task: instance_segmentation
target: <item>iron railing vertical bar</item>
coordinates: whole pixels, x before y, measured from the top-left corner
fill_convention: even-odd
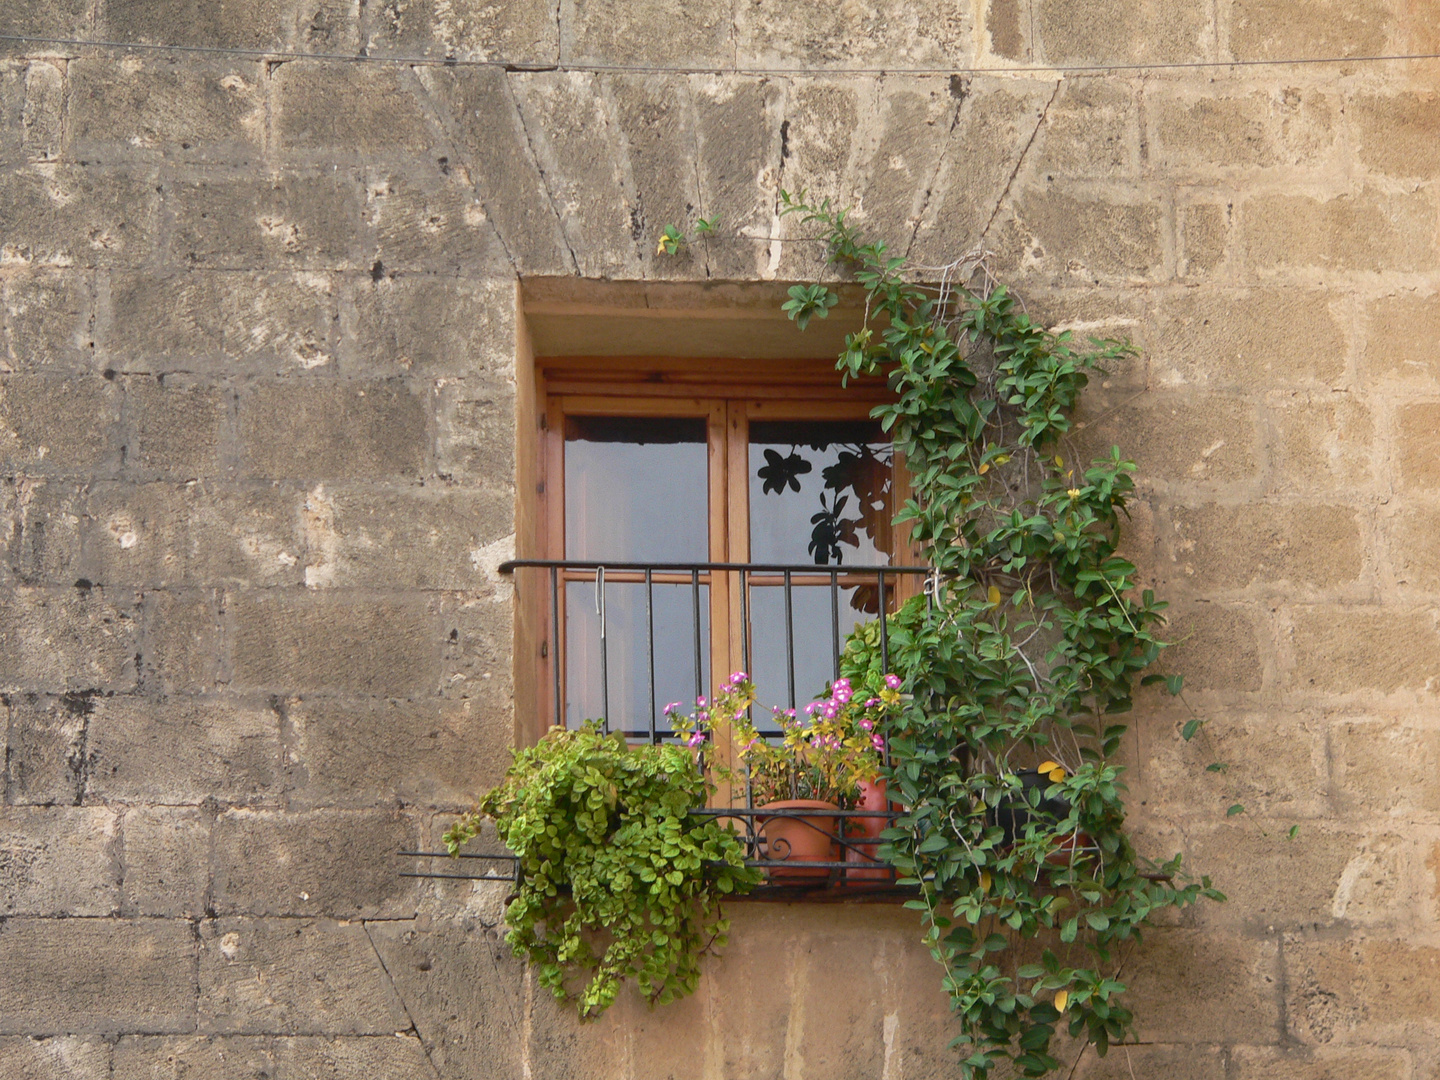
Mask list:
[[[886,602],[885,569],[878,569],[877,573],[878,609],[878,615],[880,630],[880,641],[882,673],[889,673],[888,630]]]
[[[657,696],[654,643],[653,590],[653,571],[646,569],[645,574],[648,671],[649,689],[649,729],[651,742],[656,744],[659,740],[657,733]]]
[[[830,577],[831,636],[833,664],[833,680],[838,681],[840,674],[840,641],[838,585],[838,571],[831,570]]]
[[[551,599],[551,624],[549,648],[549,656],[552,672],[554,703],[554,726],[563,726],[563,716],[562,685],[560,665],[561,660],[560,639],[559,596],[559,574],[557,566],[550,566],[549,572]]]
[[[701,628],[700,573],[699,569],[691,569],[694,639],[694,656],[695,696],[697,700],[703,695],[703,664]]]
[[[787,569],[783,576],[783,591],[785,622],[786,659],[789,708],[793,709],[797,707],[794,645],[793,608],[792,597],[792,573]]]
[[[599,632],[602,704],[602,723],[604,732],[608,735],[610,731],[609,685],[607,633],[607,619],[604,570],[602,565],[596,569],[596,603],[599,620]]]
[[[751,657],[750,628],[749,624],[748,579],[747,572],[742,569],[739,573],[741,644],[741,655],[744,670],[753,677],[754,673]]]

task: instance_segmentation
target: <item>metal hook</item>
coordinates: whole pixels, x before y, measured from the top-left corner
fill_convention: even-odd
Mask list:
[[[603,640],[606,636],[605,601],[604,576],[606,569],[601,565],[596,568],[595,610],[600,622],[600,636]]]

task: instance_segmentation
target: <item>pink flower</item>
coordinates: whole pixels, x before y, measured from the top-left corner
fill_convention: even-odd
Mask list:
[[[705,736],[702,732],[696,731],[691,735],[687,741],[687,745],[692,748],[699,747],[705,740]]]
[[[785,715],[790,718],[794,719],[796,715],[796,711],[793,707],[789,709],[785,710]]]
[[[828,719],[835,719],[838,711],[836,706],[833,704],[826,704],[823,709],[823,715]]]
[[[703,708],[707,703],[705,696],[697,697],[696,702],[697,706]]]
[[[878,750],[884,750],[884,739],[878,734],[872,735],[872,745]]]
[[[874,722],[868,718],[864,718],[859,721],[858,726],[865,731],[872,731],[874,727]]]
[[[902,686],[902,681],[899,676],[892,673],[885,676],[885,683],[888,688],[892,690],[897,690]]]
[[[663,712],[668,715],[680,710],[681,702],[673,702],[666,705]]]
[[[872,697],[865,702],[865,708],[872,708],[881,704],[881,699]]]
[[[738,685],[744,682],[749,676],[743,671],[736,671],[731,675],[730,680],[733,685]]]
[[[736,711],[734,715],[734,719],[738,720],[742,719],[745,715],[745,709],[741,708]]]
[[[708,722],[710,718],[709,713],[705,711],[700,711],[697,715],[697,721],[704,723]]]

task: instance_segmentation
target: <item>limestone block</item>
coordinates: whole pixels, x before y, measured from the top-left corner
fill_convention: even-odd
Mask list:
[[[1331,291],[1302,289],[1189,290],[1164,296],[1156,312],[1151,361],[1158,382],[1170,385],[1189,383],[1221,387],[1254,387],[1258,384],[1337,384],[1345,372],[1347,346],[1342,321],[1337,312],[1342,299]]]
[[[1307,1045],[1361,1042],[1394,1042],[1410,1032],[1421,1038],[1433,1038],[1440,1007],[1440,950],[1385,938],[1328,940],[1295,934],[1287,936],[1284,945],[1288,988],[1287,1013],[1289,1033]]]
[[[1163,275],[1166,251],[1162,239],[1162,210],[1155,200],[1142,192],[1113,191],[1118,197],[1058,191],[1053,186],[1033,187],[1022,192],[1015,203],[1015,219],[1007,229],[1025,252],[1024,258],[1057,273],[1096,282],[1146,280]]]
[[[1323,1047],[1304,1047],[1290,1050],[1268,1047],[1236,1047],[1233,1055],[1234,1071],[1231,1075],[1236,1080],[1409,1080],[1413,1075],[1410,1053],[1401,1049],[1373,1047],[1350,1049]]]
[[[124,415],[128,433],[126,463],[144,471],[190,479],[215,475],[222,469],[220,443],[227,415],[227,398],[220,388],[206,382],[182,377],[165,379],[131,378],[124,380]]]
[[[1233,216],[1233,207],[1229,204],[1195,202],[1180,206],[1178,230],[1181,248],[1177,255],[1177,275],[1187,278],[1199,278],[1213,274],[1225,264]]]
[[[642,251],[656,247],[653,237],[635,233],[632,217],[635,208],[633,187],[629,185],[620,135],[596,76],[577,73],[538,73],[513,76],[510,82],[549,197],[560,215],[566,241],[584,277],[627,278],[642,277]]]
[[[8,470],[46,474],[87,474],[114,470],[119,461],[116,439],[120,396],[114,384],[95,376],[64,378],[27,374],[11,374],[0,378],[0,457]]]
[[[529,1012],[527,1059],[532,1070],[539,1075],[556,1075],[572,1068],[580,1075],[598,1080],[627,1080],[629,1074],[627,1052],[630,1034],[618,1010],[608,1010],[593,1023],[581,1024],[577,1021],[573,1004],[559,1002],[538,984],[531,973],[532,995]]]
[[[511,686],[514,612],[508,589],[501,588],[487,594],[451,594],[440,599],[439,613],[445,633],[441,661],[441,680],[445,695],[460,700],[474,698],[489,707],[508,705],[511,699]]]
[[[6,5],[0,12],[0,33],[74,38],[83,35],[87,26],[87,18],[91,5],[88,0],[36,0],[24,4]]]
[[[339,384],[270,382],[253,384],[239,399],[239,431],[245,454],[245,470],[249,475],[273,479],[291,477],[308,480],[333,481],[415,477],[423,473],[429,454],[427,423],[428,403],[421,390],[392,379]]]
[[[3,354],[10,371],[93,371],[95,367],[94,343],[91,322],[94,316],[94,287],[88,276],[70,271],[36,270],[29,273],[7,276],[0,285],[3,290],[0,312],[4,335]]]
[[[1219,1046],[1160,1045],[1111,1047],[1105,1058],[1100,1058],[1091,1050],[1082,1055],[1075,1076],[1079,1080],[1130,1080],[1131,1076],[1162,1076],[1176,1080],[1224,1080],[1227,1076],[1225,1049]]]
[[[200,161],[253,159],[262,152],[265,130],[265,101],[260,62],[237,59],[228,63],[186,63],[180,66],[169,60],[148,60],[127,64],[116,63],[111,56],[75,60],[69,67],[69,149],[76,157],[174,158]]]
[[[144,607],[144,650],[142,660],[142,677],[146,684],[176,692],[207,692],[228,679],[226,636],[222,624],[224,601],[222,595],[213,590],[151,590],[146,595]]]
[[[1440,592],[1440,548],[1433,542],[1440,533],[1440,510],[1427,507],[1412,507],[1403,510],[1387,522],[1385,533],[1388,543],[1390,564],[1397,583],[1426,592]]]
[[[1401,406],[1396,419],[1396,454],[1399,484],[1405,491],[1433,491],[1440,487],[1440,441],[1434,437],[1440,420],[1440,403],[1427,402]]]
[[[1176,644],[1166,651],[1166,669],[1184,673],[1186,689],[1230,693],[1258,691],[1261,687],[1265,658],[1271,650],[1269,631],[1256,610],[1248,606],[1207,603],[1174,603],[1167,613],[1166,638]]]
[[[711,1010],[710,1023],[715,1030],[729,1033],[717,1050],[720,1075],[746,1080],[767,1080],[784,1075],[780,1063],[775,1060],[774,1048],[786,1045],[794,1003],[794,974],[798,956],[808,944],[793,911],[763,913],[771,918],[760,918],[749,909],[740,910],[737,904],[731,913],[734,927],[727,950],[704,970]]]
[[[1365,95],[1352,101],[1347,111],[1359,148],[1360,159],[1373,171],[1392,176],[1432,179],[1440,172],[1440,154],[1435,147],[1440,138],[1440,123],[1437,119],[1437,95],[1406,92],[1391,96]]]
[[[494,484],[515,476],[515,405],[513,385],[481,379],[447,380],[438,393],[436,471],[460,483]]]
[[[1432,266],[1435,257],[1436,209],[1425,192],[1393,194],[1369,188],[1328,198],[1299,194],[1256,195],[1242,203],[1242,234],[1248,258],[1257,269],[1308,268],[1345,271],[1416,271]]]
[[[1363,353],[1364,369],[1368,378],[1422,381],[1430,385],[1440,383],[1440,325],[1440,295],[1411,292],[1402,292],[1379,298],[1366,306],[1367,335]]]
[[[945,150],[951,125],[958,120],[969,92],[968,83],[923,77],[886,78],[877,105],[867,116],[866,144],[873,140],[873,148],[858,167],[858,185],[853,213],[868,235],[907,245],[923,213],[928,191]]]
[[[285,919],[220,919],[200,923],[200,1029],[206,1033],[328,1034],[387,1034],[408,1028],[409,1022],[362,923]]]
[[[1353,4],[1338,0],[1230,0],[1230,54],[1241,60],[1378,55],[1389,49],[1394,26],[1392,13],[1383,5]]]
[[[8,779],[4,795],[5,801],[12,804],[78,804],[82,798],[85,780],[84,747],[87,718],[95,709],[92,695],[70,694],[56,696],[28,693],[10,695],[8,710]]]
[[[489,68],[444,69],[431,67],[417,73],[454,139],[455,150],[485,204],[485,208],[518,271],[527,274],[570,274],[576,265],[561,226],[560,217],[537,164],[526,127],[520,115],[505,73]]]
[[[1198,913],[1205,928],[1228,927],[1262,933],[1284,928],[1407,923],[1416,898],[1407,878],[1410,847],[1394,833],[1366,834],[1311,821],[1303,823],[1293,839],[1288,836],[1289,822],[1255,818],[1249,821],[1223,821],[1222,796],[1215,799],[1211,826],[1193,824],[1187,827],[1192,871],[1209,875],[1228,898],[1225,904],[1202,904]]]
[[[1194,0],[1159,2],[1155,0],[1106,0],[1102,3],[1078,5],[1059,0],[1041,0],[1034,9],[1035,31],[1039,38],[1046,62],[1058,64],[1080,63],[1173,62],[1207,60],[1212,23],[1209,6]]]
[[[213,829],[213,907],[220,914],[331,916],[341,918],[390,918],[414,914],[414,880],[397,877],[395,853],[416,843],[419,833],[414,823],[391,812],[326,810],[295,814],[269,810],[234,809],[219,815]]]
[[[0,261],[86,267],[125,265],[148,257],[154,236],[157,198],[153,181],[143,170],[119,171],[97,167],[42,164],[0,174]]]
[[[66,919],[14,918],[0,926],[0,969],[6,972],[7,993],[0,1000],[0,1033],[42,1036],[51,1034],[180,1033],[194,1030],[196,994],[195,967],[196,943],[192,925],[180,920]]]
[[[11,1080],[110,1080],[110,1047],[102,1040],[70,1036],[46,1038],[15,1037],[0,1037],[0,1074]]]
[[[161,374],[173,371],[212,371],[227,374],[286,374],[328,367],[334,361],[339,318],[336,284],[324,274],[258,274],[188,271],[176,274],[142,272],[114,274],[109,292],[103,336],[104,357],[111,368],[132,373]]]
[[[0,596],[0,684],[22,689],[53,692],[122,691],[133,686],[136,674],[133,659],[138,636],[134,608],[122,594],[110,599],[98,590],[68,589],[61,591],[17,587]]]
[[[510,378],[515,364],[515,308],[513,279],[406,276],[378,280],[352,279],[348,293],[346,336],[339,367],[346,373],[380,377],[406,375]]]
[[[1022,20],[1020,0],[988,0],[985,13],[985,30],[989,40],[991,53],[1009,60],[1021,60],[1025,58],[1025,49],[1029,39],[1029,23],[1028,12]]]
[[[697,75],[690,78],[696,108],[696,166],[700,198],[706,217],[720,217],[722,234],[736,236],[731,241],[711,243],[705,250],[705,259],[713,278],[746,278],[756,276],[768,254],[768,244],[750,238],[770,235],[775,195],[771,189],[778,179],[775,169],[780,165],[783,89],[775,83],[753,81],[732,76]]]
[[[1272,940],[1259,940],[1217,933],[1158,928],[1145,935],[1144,943],[1136,948],[1123,976],[1132,1002],[1144,1003],[1143,1011],[1137,1010],[1137,1029],[1140,1040],[1160,1039],[1182,1044],[1209,1042],[1219,1030],[1237,1042],[1265,1044],[1275,1039],[1280,1019],[1280,987],[1277,944]]]
[[[428,56],[472,60],[487,60],[519,65],[550,65],[557,61],[559,33],[558,0],[524,0],[498,5],[478,0],[407,0],[403,2],[370,8],[363,30],[370,55]]]
[[[25,100],[23,117],[24,133],[24,156],[33,163],[60,159],[64,137],[65,77],[58,63],[36,60],[27,66],[25,76]]]
[[[282,1077],[276,1066],[276,1040],[267,1036],[197,1036],[163,1037],[130,1035],[118,1039],[113,1052],[113,1080],[256,1080]]]
[[[375,922],[366,928],[441,1075],[459,1080],[520,1080],[525,1075],[524,1062],[530,1055],[525,1042],[528,993],[545,993],[537,987],[527,987],[525,967],[493,931],[459,920],[442,920],[421,931],[414,922]],[[475,1023],[472,1017],[485,1017],[485,1023]],[[531,1076],[543,1075],[531,1065]]]
[[[1342,805],[1364,814],[1440,816],[1440,792],[1433,780],[1440,765],[1440,730],[1391,718],[1364,716],[1339,718],[1332,726],[1331,744],[1336,795]]]
[[[1276,164],[1280,159],[1269,129],[1269,100],[1266,94],[1253,93],[1244,97],[1208,95],[1194,98],[1162,95],[1149,100],[1147,130],[1155,133],[1149,145],[1150,158],[1158,168],[1175,173],[1209,172],[1212,168],[1263,167]]]
[[[17,163],[24,160],[24,115],[26,92],[26,69],[23,62],[0,63],[0,162]]]
[[[1083,398],[1078,409],[1075,436],[1081,463],[1108,456],[1112,446],[1119,446],[1123,456],[1136,462],[1141,481],[1209,485],[1246,483],[1256,477],[1259,465],[1256,409],[1251,402],[1239,396],[1158,391],[1139,398],[1092,390]]]
[[[1360,516],[1354,508],[1342,506],[1250,503],[1238,506],[1173,506],[1168,510],[1169,528],[1162,533],[1169,587],[1191,594],[1208,597],[1238,589],[1293,596],[1329,591],[1358,581],[1364,566]]]
[[[280,143],[291,157],[308,160],[318,157],[371,161],[378,158],[424,154],[430,150],[436,135],[421,103],[422,87],[404,65],[360,64],[339,65],[318,61],[298,61],[284,65],[275,75],[274,90]]]
[[[1272,433],[1269,444],[1273,486],[1278,488],[1343,489],[1367,488],[1372,484],[1375,455],[1375,428],[1371,409],[1363,400],[1344,393],[1318,396],[1290,393],[1272,393],[1267,399],[1267,411]]]
[[[641,3],[611,1],[559,0],[560,55],[564,64],[632,65],[643,67],[673,65],[678,45],[690,66],[726,68],[736,62],[735,6],[722,0],[706,0],[681,6],[660,1]]]
[[[322,1080],[350,1080],[355,1077],[392,1078],[399,1079],[434,1075],[434,1070],[427,1058],[426,1049],[412,1032],[398,1031],[363,1037],[296,1037],[277,1040],[275,1051],[282,1076]]]
[[[299,700],[289,703],[285,714],[294,734],[288,751],[291,785],[289,805],[297,807],[368,807],[378,803],[465,808],[499,779],[509,762],[508,750],[514,740],[514,721],[507,702],[496,700],[352,704],[318,700]]]
[[[278,797],[281,752],[279,719],[273,710],[244,704],[204,702],[175,698],[159,702],[135,696],[118,696],[99,701],[89,719],[88,762],[91,794],[97,798],[129,803],[178,805],[199,804],[211,799],[227,803],[262,803]]]
[[[122,910],[130,915],[198,918],[204,914],[208,897],[210,822],[209,814],[197,808],[164,806],[127,809],[123,820],[124,870]]]
[[[1134,175],[1138,172],[1140,152],[1139,115],[1134,86],[1107,78],[1089,78],[1082,76],[1064,81],[1060,92],[1047,111],[1044,125],[1033,149],[1036,170],[1069,178],[1092,177],[1111,179]]]
[[[246,269],[282,268],[343,269],[371,263],[364,255],[360,223],[361,198],[358,177],[342,169],[316,172],[288,172],[271,179],[257,179],[247,172],[212,172],[200,178],[180,180],[166,187],[166,199],[175,218],[169,241],[169,255],[175,261],[195,268]]]
[[[377,260],[371,267],[371,281],[393,280],[396,272],[431,270],[471,277],[489,270],[513,289],[513,275],[496,231],[466,171],[460,172],[442,155],[434,171],[376,171],[369,176],[366,193],[365,224],[375,232]]]
[[[373,695],[394,697],[432,693],[438,679],[439,622],[430,606],[420,598],[402,595],[385,597],[266,591],[244,591],[232,596],[230,610],[235,625],[234,680],[237,687],[280,692],[326,692],[350,696]]]
[[[1143,800],[1153,813],[1184,823],[1196,810],[1208,815],[1221,814],[1230,803],[1240,802],[1250,813],[1264,819],[1306,819],[1330,816],[1327,725],[1320,719],[1304,715],[1206,709],[1205,739],[1186,743],[1179,732],[1190,713],[1177,713],[1169,723],[1137,723],[1142,747],[1139,765],[1128,781],[1137,800]],[[1207,772],[1206,767],[1217,760],[1229,766],[1223,775]],[[1169,651],[1165,663],[1172,667]]]
[[[973,17],[968,5],[920,7],[902,0],[872,0],[868,3],[849,5],[796,5],[773,0],[756,0],[736,6],[734,30],[736,63],[743,67],[794,67],[800,57],[805,67],[841,66],[862,67],[968,66],[973,59]]]
[[[1383,694],[1432,689],[1440,668],[1440,634],[1437,630],[1433,610],[1409,610],[1392,605],[1385,607],[1300,607],[1293,610],[1291,638],[1296,664],[1291,684],[1297,689],[1342,694],[1370,691]]]
[[[189,0],[107,0],[101,5],[100,34],[112,40],[238,48],[275,49],[286,42],[291,25],[289,0],[252,0],[244,4],[211,4],[197,5]]]
[[[0,915],[103,916],[118,911],[121,873],[116,815],[101,807],[0,807]]]
[[[408,492],[374,493],[361,489],[331,488],[326,491],[329,532],[318,550],[310,550],[305,579],[313,586],[490,591],[491,583],[486,570],[486,549],[513,534],[514,493],[505,484],[497,490],[440,489]]]
[[[1149,388],[1149,357],[1154,352],[1148,302],[1129,292],[1081,288],[1050,291],[1037,289],[1026,291],[1025,302],[1032,318],[1056,333],[1070,332],[1073,349],[1090,349],[1092,339],[1111,339],[1127,343],[1136,351],[1133,356],[1105,361],[1103,373],[1092,373],[1090,385],[1100,392],[1124,389],[1139,391]]]

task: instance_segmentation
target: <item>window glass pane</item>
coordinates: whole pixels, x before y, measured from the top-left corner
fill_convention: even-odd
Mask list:
[[[834,565],[882,565],[890,563],[891,523],[894,515],[892,485],[892,446],[876,421],[777,421],[751,422],[749,453],[750,551],[753,562],[766,563]]]
[[[566,585],[566,726],[574,728],[586,720],[606,717],[605,692],[608,688],[608,715],[611,731],[622,731],[630,738],[648,738],[651,713],[649,635],[645,584],[605,581],[605,632],[603,653],[609,684],[602,680],[601,624],[594,582],[571,582]],[[699,586],[699,622],[695,616],[695,594],[691,585],[653,584],[654,673],[655,677],[654,712],[657,733],[670,731],[662,710],[668,702],[681,701],[687,710],[710,683],[708,585]],[[697,634],[700,647],[701,669],[697,687],[695,666]]]
[[[625,562],[702,562],[708,558],[708,463],[706,423],[703,418],[638,418],[569,416],[565,422],[565,480],[566,558],[584,560],[608,559]]]

